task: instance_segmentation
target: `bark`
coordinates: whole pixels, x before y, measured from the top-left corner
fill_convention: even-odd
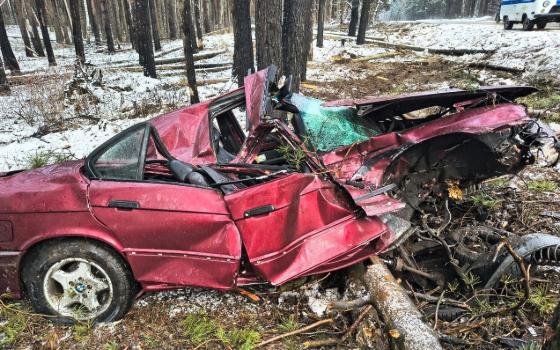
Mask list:
[[[307,44],[305,41],[305,32],[306,18],[311,16],[310,11],[311,7],[305,4],[310,0],[284,0],[283,24],[282,37],[282,50],[283,74],[287,76],[292,76],[292,85],[295,92],[299,92],[300,83],[304,65],[306,65],[307,55]]]
[[[248,71],[254,72],[254,61],[252,45],[250,11],[250,0],[236,0],[233,5],[232,12],[233,21],[234,41],[233,70],[233,76],[237,78],[238,86],[243,86],[244,82],[244,77]]]
[[[198,0],[193,0],[194,17],[195,21],[195,25],[197,37],[197,47],[200,49],[204,48],[203,47],[203,41],[202,30],[200,22],[200,11],[199,4]]]
[[[137,43],[136,41],[134,28],[133,23],[129,0],[123,0],[125,19],[127,26],[129,34],[129,38],[133,48],[136,48]]]
[[[27,57],[33,57],[33,51],[31,47],[31,43],[28,31],[27,32],[26,23],[23,14],[23,10],[21,2],[23,0],[15,0],[14,2],[16,14],[17,22],[21,33],[22,39],[24,43],[25,51]]]
[[[326,0],[319,0],[318,14],[317,23],[317,41],[316,46],[319,47],[323,47],[324,30],[324,26],[325,6]]]
[[[349,37],[350,36],[355,36],[356,34],[357,27],[359,18],[359,10],[360,0],[352,0],[351,7],[351,14],[348,32]]]
[[[120,43],[125,41],[124,40],[123,31],[121,25],[119,16],[118,1],[116,0],[109,0],[108,6],[110,6],[110,16],[112,23],[113,33],[116,35],[117,39],[117,44],[120,50]]]
[[[202,3],[204,10],[204,20],[205,32],[207,33],[211,32],[214,28],[214,23],[212,15],[213,12],[212,7],[211,1],[205,0]],[[258,1],[260,0],[255,0]]]
[[[167,15],[169,30],[169,37],[172,41],[177,39],[177,25],[176,8],[176,4],[175,0],[166,0],[165,5],[166,3]]]
[[[125,40],[130,40],[130,28],[129,23],[127,20],[126,14],[125,5],[126,0],[117,0],[119,4],[119,20]]]
[[[159,26],[157,17],[156,10],[155,0],[148,0],[149,2],[150,23],[151,25],[152,35],[155,51],[160,51],[161,50],[161,46],[159,30]]]
[[[256,0],[255,23],[256,51],[257,66],[259,70],[263,69],[273,64],[279,69],[282,69],[282,1],[272,0]]]
[[[30,1],[22,0],[25,5],[25,9],[26,15],[30,23],[31,29],[31,41],[34,50],[38,56],[44,57],[45,55],[41,41],[41,38],[37,28],[38,24],[33,7],[32,6]]]
[[[135,0],[135,12],[136,28],[135,33],[137,40],[138,51],[140,56],[140,60],[144,68],[144,75],[154,78],[157,78],[156,72],[153,47],[152,42],[152,32],[150,28],[149,0]]]
[[[198,51],[197,39],[196,34],[196,28],[194,18],[194,10],[192,6],[192,1],[190,0],[182,0],[185,2],[189,2],[189,12],[190,16],[189,21],[189,28],[192,30],[189,30],[190,39],[189,41],[192,45],[192,49],[193,53],[199,52]],[[183,17],[183,23],[185,19]]]
[[[87,29],[87,6],[84,0],[80,0],[80,14],[81,30],[82,36],[87,40],[88,44],[90,40]]]
[[[115,52],[115,48],[113,39],[113,35],[111,26],[111,22],[109,14],[109,10],[107,2],[107,0],[100,0],[101,10],[102,15],[104,23],[104,30],[106,38],[107,44],[107,48],[109,53],[113,53]]]
[[[372,301],[375,307],[381,314],[383,319],[387,324],[389,329],[398,331],[398,337],[391,339],[394,343],[392,348],[404,350],[441,350],[442,348],[434,331],[426,324],[422,320],[423,316],[410,299],[381,260],[377,257],[371,257],[373,264],[368,267],[364,276],[364,283],[366,288],[372,297]]]
[[[46,18],[46,12],[44,0],[35,0],[36,8],[37,18],[39,22],[43,39],[43,43],[47,54],[49,65],[53,66],[56,65],[56,61],[50,39],[48,28],[48,24]]]
[[[369,19],[369,13],[371,5],[372,0],[363,0],[362,8],[360,17],[359,26],[356,42],[356,44],[361,45],[365,43],[365,37]]]
[[[73,35],[73,39],[75,48],[76,55],[80,62],[83,63],[85,62],[85,55],[83,42],[82,37],[82,31],[80,13],[80,4],[76,1],[70,1],[70,8],[72,24]]]
[[[92,0],[86,0],[86,2],[88,13],[90,25],[92,31],[94,36],[96,46],[98,46],[101,44],[101,40],[98,26],[93,9],[92,2]]]
[[[186,0],[183,7],[183,31],[184,37],[183,42],[185,61],[186,65],[187,79],[190,90],[190,98],[191,104],[198,103],[199,99],[196,81],[196,75],[194,63],[193,52],[194,43],[192,41],[192,32],[194,31],[194,27],[192,21],[192,14],[191,10],[190,1]]]
[[[5,27],[2,10],[2,8],[0,5],[0,47],[5,63],[6,68],[10,70],[12,73],[20,71],[19,65],[10,44]]]
[[[66,0],[59,0],[63,3],[58,6],[60,11],[59,15],[59,20],[61,20],[63,24],[62,29],[64,37],[65,44],[69,45],[73,44],[72,39],[72,32],[70,20],[70,11]]]
[[[52,15],[54,30],[55,30],[56,40],[57,43],[62,44],[65,42],[64,36],[63,29],[61,25],[60,15],[58,5],[56,0],[51,0],[52,7],[51,12],[52,10]]]
[[[313,0],[309,0],[304,3],[305,8],[301,10],[309,15],[305,17],[305,23],[304,30],[305,28],[304,37],[304,42],[305,48],[303,61],[301,69],[301,81],[306,81],[307,65],[307,61],[311,60],[313,55],[313,47],[312,43],[313,39],[313,18],[312,14],[313,10]]]
[[[10,89],[5,72],[4,67],[1,56],[0,59],[0,94],[6,94],[10,92]]]

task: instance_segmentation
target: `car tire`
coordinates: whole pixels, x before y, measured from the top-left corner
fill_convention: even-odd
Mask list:
[[[508,16],[504,16],[503,21],[504,29],[507,30],[511,30],[513,27],[513,22],[510,22]]]
[[[48,242],[28,252],[22,268],[22,279],[26,292],[35,310],[39,313],[54,316],[54,321],[61,323],[73,323],[78,321],[110,322],[122,318],[133,302],[136,286],[131,273],[121,256],[109,248],[99,243],[77,239]]]
[[[537,23],[536,25],[537,29],[541,29],[539,30],[545,29],[545,28],[547,24],[546,22],[544,23]]]
[[[535,23],[531,20],[527,17],[529,16],[524,16],[523,19],[522,23],[523,25],[523,30],[525,31],[529,31],[533,30],[534,25]]]

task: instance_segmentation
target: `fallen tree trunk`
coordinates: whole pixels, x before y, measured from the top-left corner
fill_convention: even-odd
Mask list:
[[[232,67],[232,63],[202,63],[200,64],[195,64],[195,69],[197,70],[209,72],[218,71],[229,69]],[[185,70],[186,68],[184,64],[172,64],[170,65],[165,65],[157,66],[157,70]],[[144,67],[137,67],[116,67],[108,68],[108,70],[123,70],[131,72],[142,72]]]
[[[211,58],[224,53],[227,51],[225,50],[220,50],[218,51],[214,51],[204,52],[196,54],[193,55],[194,61],[196,61]],[[156,65],[160,65],[176,63],[184,62],[185,58],[181,56],[181,57],[162,59],[156,60],[155,63]]]
[[[522,73],[526,70],[524,68],[520,68],[503,66],[495,64],[488,63],[484,63],[480,62],[482,63],[472,63],[468,64],[469,67],[485,69],[488,69],[502,71],[512,73]]]
[[[368,267],[363,277],[364,283],[369,292],[372,297],[372,301],[379,313],[391,330],[390,334],[398,350],[438,350],[442,349],[437,336],[433,330],[422,319],[422,315],[390,272],[385,265],[377,256],[370,258],[373,264]]]
[[[445,55],[460,56],[470,54],[486,54],[493,53],[497,50],[471,49],[464,49],[442,48],[429,48],[405,44],[388,42],[382,39],[383,38],[366,37],[365,42],[370,44],[374,44],[381,47],[388,48],[394,48],[422,52],[427,52],[431,54],[438,54]],[[347,36],[346,34],[330,32],[325,32],[325,36],[350,40],[355,40],[355,38]]]

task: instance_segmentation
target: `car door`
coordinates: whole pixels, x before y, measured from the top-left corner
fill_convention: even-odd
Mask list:
[[[250,263],[259,274],[274,285],[321,270],[330,263],[337,260],[344,261],[344,265],[332,265],[329,270],[340,268],[376,253],[386,245],[376,245],[376,239],[388,234],[387,227],[376,217],[359,217],[342,192],[335,184],[319,175],[311,173],[293,173],[275,180],[241,190],[225,196],[226,203],[239,230]],[[351,261],[342,259],[348,256],[358,258]]]
[[[91,210],[96,219],[112,230],[125,248],[125,253],[135,277],[147,289],[165,284],[199,286],[225,289],[233,287],[240,263],[241,243],[238,231],[230,216],[221,193],[214,189],[165,181],[145,180],[143,174],[146,163],[146,154],[154,154],[154,162],[158,162],[155,151],[147,146],[157,144],[151,137],[151,127],[143,124],[127,130],[92,153],[87,162],[91,180],[88,193]]]

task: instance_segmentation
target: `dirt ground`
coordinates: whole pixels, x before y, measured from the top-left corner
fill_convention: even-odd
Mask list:
[[[327,303],[332,300],[348,300],[363,297],[365,291],[353,282],[345,288],[346,279],[338,273],[319,280],[305,280],[277,289],[264,286],[227,293],[197,289],[188,289],[147,295],[140,298],[123,320],[111,324],[95,325],[84,323],[73,325],[54,325],[48,318],[33,314],[28,301],[4,302],[0,307],[0,348],[13,349],[232,349],[251,349],[264,340],[299,329],[322,319],[332,318],[333,322],[295,336],[287,337],[262,347],[266,349],[304,349],[315,341],[335,338],[340,339],[347,333],[360,311],[332,312],[327,310]],[[413,299],[424,313],[428,322],[444,337],[443,345],[449,349],[536,349],[532,345],[541,343],[554,307],[560,298],[560,281],[557,270],[533,269],[530,300],[514,312],[492,314],[501,307],[519,301],[523,281],[516,276],[498,290],[483,290],[477,279],[453,282],[435,289],[424,289],[402,280],[403,286],[423,295],[431,296],[437,300],[428,302],[413,295]],[[521,235],[537,232],[547,232],[560,236],[560,176],[557,169],[531,166],[516,176],[495,179],[465,193],[464,198],[449,202],[451,217],[447,232],[459,227],[490,226]],[[311,79],[304,83],[302,90],[305,94],[324,99],[363,97],[368,95],[393,94],[453,86],[467,88],[477,84],[485,85],[500,81],[518,81],[516,76],[509,73],[473,70],[435,56],[342,63],[346,78],[327,81]],[[388,329],[372,310],[369,315],[344,342],[336,346],[324,346],[319,348],[388,348]],[[468,306],[465,312],[451,320],[435,319],[434,310],[445,292],[446,297]],[[554,86],[536,98],[526,102],[539,109],[558,93]],[[313,63],[313,71],[330,70],[334,63]],[[491,315],[480,320],[481,315]]]

